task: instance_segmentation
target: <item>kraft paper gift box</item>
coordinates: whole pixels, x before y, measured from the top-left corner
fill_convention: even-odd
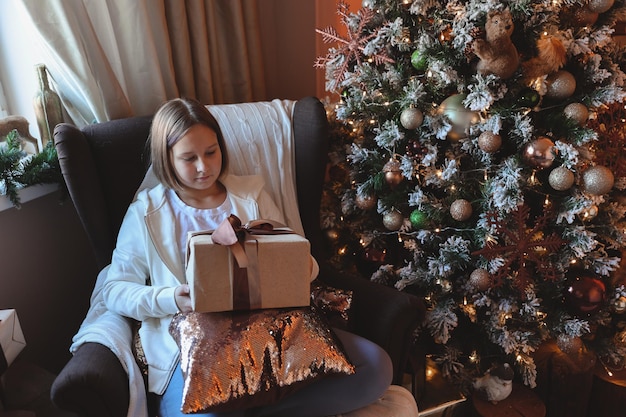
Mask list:
[[[26,345],[25,339],[15,309],[7,309],[5,310],[0,310],[0,375],[7,369]]]
[[[276,229],[270,232],[251,228],[234,231],[239,234],[236,242],[230,245],[215,242],[217,233],[223,224],[216,231],[191,233],[188,240],[186,273],[189,286],[193,309],[198,312],[215,312],[269,308],[301,307],[310,305],[310,291],[311,269],[310,244],[308,240],[288,230]],[[238,252],[244,252],[249,265],[242,269],[238,260]]]

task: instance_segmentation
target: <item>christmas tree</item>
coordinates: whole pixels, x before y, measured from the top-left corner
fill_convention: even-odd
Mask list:
[[[608,370],[626,366],[626,288],[619,269],[626,240],[626,158],[624,134],[626,89],[624,50],[613,38],[616,26],[626,18],[624,0],[448,0],[365,0],[356,12],[340,1],[337,10],[347,34],[330,27],[316,30],[330,48],[314,65],[325,70],[327,90],[339,98],[327,103],[332,129],[331,161],[322,212],[322,224],[335,251],[334,262],[343,269],[354,268],[372,280],[421,296],[429,308],[418,337],[433,340],[430,353],[446,376],[463,385],[497,361],[513,364],[519,379],[532,388],[538,375],[532,354],[543,342],[554,339],[564,352],[591,351]]]

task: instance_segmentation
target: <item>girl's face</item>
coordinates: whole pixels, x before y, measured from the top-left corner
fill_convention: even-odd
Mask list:
[[[222,153],[219,146],[216,133],[208,127],[202,124],[197,124],[190,128],[170,149],[170,155],[176,175],[188,192],[210,193],[220,189],[217,181],[222,169]]]

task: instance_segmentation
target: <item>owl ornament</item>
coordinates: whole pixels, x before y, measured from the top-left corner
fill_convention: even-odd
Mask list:
[[[508,363],[498,364],[487,370],[483,376],[475,379],[473,383],[475,394],[488,401],[495,404],[505,399],[511,394],[514,371]]]

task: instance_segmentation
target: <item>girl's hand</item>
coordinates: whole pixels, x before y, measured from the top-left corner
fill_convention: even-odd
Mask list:
[[[183,313],[192,312],[192,307],[190,295],[190,290],[188,284],[183,284],[175,288],[175,300],[179,310]]]

